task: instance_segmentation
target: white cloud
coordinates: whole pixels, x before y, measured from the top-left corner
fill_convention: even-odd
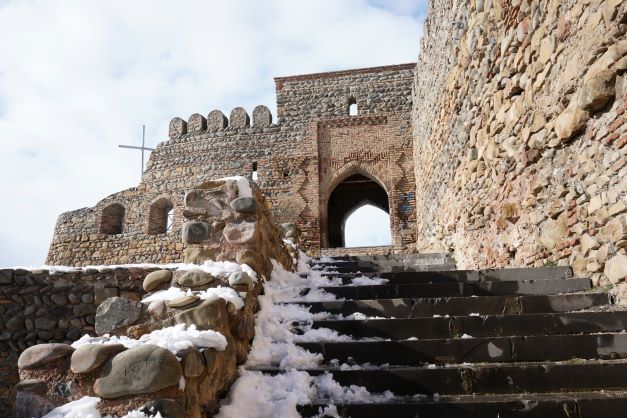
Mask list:
[[[118,144],[139,143],[142,124],[146,123],[149,146],[166,139],[169,120],[176,115],[185,118],[196,112],[204,114],[217,107],[227,114],[235,106],[242,105],[250,111],[260,103],[274,108],[274,76],[415,61],[422,21],[409,1],[397,0],[389,2],[354,0],[187,1],[176,2],[147,0],[129,2],[115,1],[91,2],[78,1],[35,0],[31,1],[0,1],[0,197],[0,265],[40,264],[45,257],[57,216],[62,212],[92,205],[109,194],[138,184],[139,156],[133,151],[117,149]]]

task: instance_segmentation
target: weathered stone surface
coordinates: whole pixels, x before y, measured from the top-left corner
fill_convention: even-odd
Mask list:
[[[540,234],[540,240],[545,247],[549,249],[555,248],[558,243],[564,240],[564,238],[568,236],[568,230],[566,222],[564,218],[560,217],[555,221],[549,219],[546,223],[542,226]]]
[[[585,234],[581,237],[580,241],[581,245],[581,250],[583,255],[586,256],[588,255],[591,249],[597,249],[599,246],[599,244],[594,238],[587,234]]]
[[[207,121],[207,129],[211,131],[218,130],[224,130],[228,125],[228,120],[224,114],[219,110],[213,110],[208,114]]]
[[[120,297],[114,297],[106,300],[98,307],[96,313],[95,330],[98,335],[108,334],[123,326],[130,325],[137,321],[141,315],[142,305],[140,302],[131,301]]]
[[[118,296],[119,292],[118,287],[94,287],[94,301],[96,305],[100,305],[106,299]]]
[[[235,107],[231,112],[229,119],[229,126],[236,129],[247,128],[250,126],[250,118],[245,109],[241,107]]]
[[[0,284],[11,284],[13,281],[13,270],[9,269],[0,269]]]
[[[88,373],[96,369],[106,361],[111,356],[125,349],[124,345],[118,344],[86,344],[79,347],[72,353],[70,369],[75,373],[79,374],[84,373]]]
[[[602,227],[600,229],[596,237],[597,240],[602,243],[607,242],[615,242],[621,239],[627,235],[627,216],[623,215],[619,215],[619,216],[609,221]]]
[[[584,110],[594,112],[602,109],[615,94],[615,82],[616,74],[613,70],[605,69],[591,74],[589,72],[584,79],[581,96],[579,98],[579,106]]]
[[[180,308],[185,307],[191,305],[195,303],[201,299],[197,296],[193,295],[186,295],[170,300],[167,304],[167,306],[171,308]]]
[[[175,355],[166,349],[150,344],[146,344],[128,350],[116,355],[109,365],[105,366],[101,375],[95,382],[93,387],[94,391],[98,396],[108,399],[117,398],[121,396],[154,392],[177,384],[182,376],[182,369]]]
[[[627,275],[627,255],[622,254],[618,254],[612,258],[605,264],[605,268],[604,272],[605,276],[609,279],[611,283],[617,283],[623,281]]]
[[[5,328],[10,331],[14,332],[20,330],[24,328],[25,324],[24,318],[16,316],[15,316],[9,319],[5,324]]]
[[[188,325],[196,325],[200,329],[209,329],[219,331],[227,326],[228,322],[228,318],[226,308],[226,302],[222,299],[204,301],[204,302],[199,306],[186,310],[174,316],[174,321],[179,324],[184,323]]]
[[[186,287],[194,287],[206,285],[214,282],[217,279],[209,273],[202,270],[191,270],[184,273],[177,279],[177,283],[181,286]]]
[[[195,113],[189,117],[188,122],[188,132],[192,133],[194,132],[203,131],[207,129],[207,120],[201,114]]]
[[[253,127],[258,128],[265,128],[270,126],[272,122],[272,115],[269,108],[263,105],[259,105],[254,108],[253,113]]]
[[[150,273],[146,276],[143,282],[143,289],[147,292],[151,292],[161,285],[165,284],[170,282],[172,278],[172,270],[159,270]]]
[[[204,357],[197,349],[193,348],[188,350],[184,355],[182,364],[184,376],[187,377],[196,377],[200,376],[203,372],[205,368]]]
[[[183,225],[182,234],[182,239],[184,243],[188,244],[192,244],[199,243],[205,240],[209,237],[210,225],[205,222],[190,221],[192,222],[187,222]]]
[[[57,324],[58,321],[44,317],[40,317],[35,320],[35,328],[39,329],[40,330],[51,330],[55,328]]]
[[[169,138],[177,138],[187,133],[187,122],[182,119],[178,117],[174,117],[171,121],[169,125]]]
[[[65,357],[71,354],[74,350],[70,345],[58,343],[53,343],[49,344],[40,344],[27,348],[20,356],[18,360],[18,367],[21,369],[33,369],[55,360]]]
[[[249,291],[254,287],[254,283],[251,277],[245,272],[232,272],[228,279],[229,286],[233,287],[243,285],[247,287]]]
[[[252,222],[242,221],[244,222],[230,224],[225,227],[223,231],[223,235],[227,241],[227,242],[232,243],[244,244],[253,241],[256,237],[257,227],[256,222]]]
[[[18,390],[12,412],[12,418],[24,418],[43,417],[57,406],[43,395]]]
[[[589,116],[588,112],[578,107],[576,100],[573,100],[569,106],[555,119],[555,131],[559,139],[563,140],[567,140],[584,128]]]
[[[252,213],[256,212],[258,206],[256,200],[251,197],[239,197],[230,202],[230,206],[235,210],[239,212],[246,213]]]

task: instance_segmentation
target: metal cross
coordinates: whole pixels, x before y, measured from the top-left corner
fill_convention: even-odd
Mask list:
[[[154,149],[155,148],[151,148],[145,147],[145,125],[142,125],[142,143],[141,147],[124,145],[119,145],[120,148],[136,149],[141,150],[141,173],[143,176],[144,170],[144,152],[147,151],[153,151]]]

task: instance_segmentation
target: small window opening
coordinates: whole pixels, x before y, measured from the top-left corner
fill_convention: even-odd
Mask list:
[[[166,198],[161,198],[152,204],[149,211],[148,229],[148,233],[153,235],[158,234],[166,233],[172,230],[172,226],[174,218],[173,205],[171,201]]]
[[[116,203],[108,206],[103,209],[101,219],[100,232],[105,234],[112,235],[121,234],[123,231],[124,218],[125,214],[125,208],[121,205]]]
[[[257,181],[258,179],[258,173],[257,168],[258,166],[256,161],[252,162],[252,179],[253,181]]]
[[[174,209],[172,208],[167,214],[167,219],[166,232],[168,232],[172,231],[172,227],[174,219]]]
[[[355,98],[350,98],[348,103],[349,105],[348,111],[349,115],[350,116],[354,116],[358,115],[358,107]]]

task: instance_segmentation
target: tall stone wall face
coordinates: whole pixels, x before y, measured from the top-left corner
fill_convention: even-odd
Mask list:
[[[15,398],[14,387],[19,380],[17,362],[20,353],[34,344],[71,342],[85,334],[95,335],[94,329],[96,309],[101,302],[110,297],[119,296],[138,301],[144,293],[142,282],[145,276],[155,269],[117,269],[78,269],[70,271],[7,269],[0,270],[0,416],[11,416],[11,406]]]
[[[620,1],[555,1],[474,0],[470,2],[431,1],[415,77],[413,106],[414,152],[417,204],[417,250],[442,248],[455,250],[457,265],[461,268],[558,264],[572,264],[577,275],[589,275],[602,282],[622,280],[626,274],[627,203],[626,130],[627,85],[625,71],[627,67],[626,4]]]
[[[47,262],[54,265],[84,265],[182,261],[184,245],[180,243],[184,193],[209,181],[228,176],[242,175],[251,178],[255,168],[258,176],[256,180],[269,205],[275,224],[294,224],[300,233],[299,243],[314,255],[320,250],[325,211],[319,207],[329,194],[327,173],[341,171],[348,176],[351,169],[373,175],[386,189],[390,199],[394,244],[399,250],[413,245],[415,233],[414,194],[410,129],[413,64],[403,65],[280,78],[276,78],[279,121],[274,124],[269,109],[264,106],[255,107],[251,118],[242,107],[233,109],[228,118],[216,109],[205,116],[195,113],[187,119],[175,118],[170,122],[170,139],[159,144],[152,153],[139,186],[107,197],[93,207],[62,214],[57,223]],[[151,208],[165,198],[174,207],[174,221],[171,231],[155,234],[150,224]],[[103,211],[114,204],[124,207],[124,221],[120,233],[103,233]],[[348,116],[348,102],[354,99],[358,106],[358,116]]]

